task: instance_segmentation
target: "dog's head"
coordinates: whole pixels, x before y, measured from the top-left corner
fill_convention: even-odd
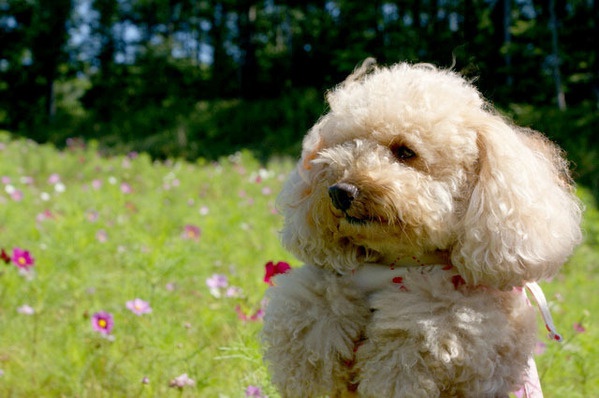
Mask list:
[[[507,288],[554,275],[580,239],[580,205],[574,194],[566,162],[558,148],[537,133],[517,128],[493,112],[473,85],[455,73],[425,65],[399,64],[388,68],[376,67],[369,61],[326,96],[330,109],[312,128],[304,139],[302,156],[279,198],[279,207],[286,219],[282,236],[284,245],[302,260],[345,273],[365,262],[389,264],[395,259],[440,250],[448,251],[454,264],[469,283]]]

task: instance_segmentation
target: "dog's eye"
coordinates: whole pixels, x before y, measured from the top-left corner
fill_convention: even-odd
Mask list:
[[[393,153],[396,158],[403,161],[403,160],[407,160],[415,157],[416,153],[406,146],[402,145],[395,148],[393,148]]]

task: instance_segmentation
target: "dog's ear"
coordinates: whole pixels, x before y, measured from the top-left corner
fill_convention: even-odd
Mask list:
[[[582,208],[574,193],[568,171],[568,165],[558,147],[537,133],[512,127],[499,116],[487,116],[476,127],[480,154],[478,175],[460,225],[457,243],[452,252],[452,260],[464,278],[470,283],[486,285],[504,289],[553,276],[570,255],[574,247],[581,240],[580,223]]]

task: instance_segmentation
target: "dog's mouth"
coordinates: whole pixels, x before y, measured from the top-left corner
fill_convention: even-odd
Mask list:
[[[346,221],[349,225],[361,226],[369,224],[387,224],[388,222],[387,220],[381,217],[377,216],[366,215],[362,216],[358,216],[352,215],[345,211],[340,218]]]
[[[356,225],[364,225],[372,221],[368,219],[358,218],[354,217],[346,213],[345,215],[345,219],[349,224]]]

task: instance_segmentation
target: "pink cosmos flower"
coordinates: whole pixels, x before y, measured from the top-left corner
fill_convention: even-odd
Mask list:
[[[40,213],[36,216],[36,220],[39,222],[44,222],[42,221],[53,219],[54,217],[53,213],[49,210],[44,210],[44,211]]]
[[[188,224],[184,226],[183,237],[184,239],[197,240],[200,238],[201,233],[201,229],[194,225]]]
[[[91,222],[95,222],[97,221],[99,217],[99,213],[96,211],[91,210],[86,213],[87,220]]]
[[[231,286],[226,289],[225,296],[229,298],[234,298],[241,297],[243,293],[243,292],[241,288],[236,286]]]
[[[573,327],[576,332],[579,333],[584,333],[586,332],[586,328],[580,323],[574,323]]]
[[[23,192],[20,190],[16,189],[10,193],[10,195],[13,200],[18,202],[22,200],[24,195],[23,196]]]
[[[105,335],[109,335],[113,329],[114,323],[112,314],[104,311],[101,311],[94,314],[91,319],[92,324],[92,328],[96,331]]]
[[[265,266],[265,271],[264,282],[272,286],[273,284],[272,280],[271,280],[274,276],[288,272],[291,268],[289,264],[285,262],[278,262],[275,264],[272,262],[268,262]]]
[[[229,286],[228,282],[228,278],[224,275],[220,274],[213,274],[212,276],[206,279],[206,284],[210,292],[214,297],[218,298],[222,297],[225,290]]]
[[[187,386],[193,386],[195,385],[195,381],[188,376],[187,373],[185,373],[173,379],[169,382],[169,386],[172,388],[177,388],[181,389]]]
[[[60,175],[54,173],[50,175],[48,179],[48,183],[52,185],[56,184],[61,181]]]
[[[245,395],[247,397],[265,398],[266,397],[262,392],[261,387],[251,385],[246,388]]]
[[[541,355],[546,352],[547,346],[544,342],[542,342],[538,341],[535,346],[534,350],[534,354],[537,355]]]
[[[106,231],[102,229],[96,233],[96,239],[101,243],[103,243],[107,241],[108,239],[108,235]]]
[[[257,309],[253,314],[247,313],[241,308],[242,307],[238,305],[234,308],[238,316],[238,319],[244,322],[254,322],[262,320],[264,316],[264,309],[262,308]]]
[[[132,186],[131,188],[130,184],[123,182],[120,187],[121,191],[126,194],[130,194],[132,191]]]
[[[152,308],[150,307],[149,303],[141,299],[137,298],[136,299],[129,301],[127,301],[126,306],[126,308],[130,310],[135,314],[139,316],[143,314],[151,313],[152,312]]]
[[[29,251],[18,248],[14,248],[13,251],[11,260],[17,267],[24,270],[28,270],[34,266],[34,259],[31,255]]]

